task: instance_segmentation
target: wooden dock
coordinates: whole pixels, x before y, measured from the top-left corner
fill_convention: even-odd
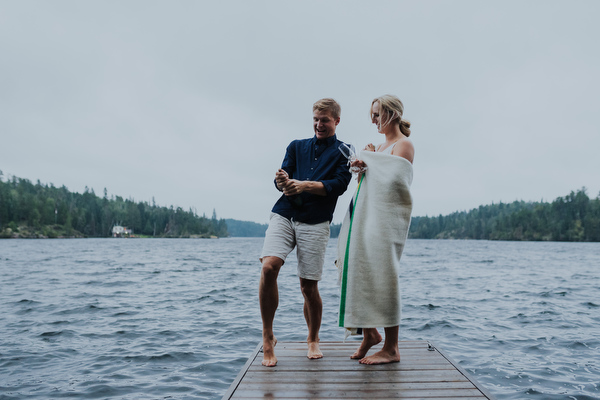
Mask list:
[[[320,346],[325,358],[317,360],[310,360],[306,358],[307,346],[305,342],[279,342],[275,349],[278,360],[277,366],[268,368],[261,365],[262,357],[262,344],[259,344],[222,399],[383,399],[472,400],[495,399],[485,390],[465,371],[437,348],[426,341],[400,341],[401,363],[378,365],[364,365],[348,358],[359,346],[359,341],[352,340],[345,342],[321,342]],[[371,354],[379,348],[381,343],[368,353]]]

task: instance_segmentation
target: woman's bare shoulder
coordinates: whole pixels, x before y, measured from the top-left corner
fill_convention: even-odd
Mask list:
[[[407,138],[402,138],[397,142],[392,150],[392,154],[406,159],[413,164],[414,156],[414,151],[415,153],[414,147],[411,140]]]

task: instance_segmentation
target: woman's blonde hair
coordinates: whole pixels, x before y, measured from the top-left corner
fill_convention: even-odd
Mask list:
[[[388,94],[375,98],[372,102],[370,112],[371,118],[373,113],[373,106],[375,102],[379,103],[380,114],[382,123],[382,128],[392,123],[398,123],[401,132],[407,137],[409,137],[411,132],[410,128],[411,124],[407,119],[402,119],[404,108],[403,104],[399,98],[393,95]]]

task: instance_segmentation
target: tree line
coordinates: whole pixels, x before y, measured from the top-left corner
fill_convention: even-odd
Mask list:
[[[429,217],[413,217],[409,233],[409,238],[436,239],[475,239],[525,241],[555,241],[600,242],[600,195],[593,199],[588,198],[586,187],[550,202],[529,202],[519,201],[481,206],[470,211],[456,212],[445,216]]]
[[[255,222],[235,220],[233,219],[226,219],[227,227],[230,236],[235,237],[264,237],[267,229],[269,224],[260,224]],[[336,224],[332,223],[330,226],[330,238],[337,238],[339,234],[341,228],[341,224]]]
[[[263,236],[268,225],[242,221],[218,219],[214,210],[212,217],[198,216],[193,209],[186,211],[181,208],[157,206],[155,202],[137,202],[117,196],[108,197],[107,189],[101,198],[86,187],[83,194],[71,192],[64,186],[57,187],[12,176],[5,180],[0,170],[0,237],[110,237],[113,225],[122,225],[134,231],[134,235],[156,237],[217,237],[238,236]],[[456,212],[448,215],[413,217],[409,233],[409,238],[432,239],[473,239],[496,240],[600,242],[600,195],[592,199],[586,194],[586,188],[582,189],[550,202],[532,202],[518,201],[480,206],[469,211]],[[337,237],[341,224],[331,224],[331,237]]]
[[[214,210],[212,217],[199,216],[191,209],[186,211],[181,208],[156,206],[153,198],[152,204],[145,202],[137,202],[117,196],[109,197],[105,188],[103,197],[99,197],[91,190],[86,187],[82,194],[69,191],[65,186],[59,188],[52,185],[43,184],[38,180],[35,185],[31,181],[13,176],[4,181],[0,170],[0,237],[63,237],[110,237],[114,225],[122,225],[133,230],[134,235],[157,237],[228,237],[227,225],[224,219],[218,220]]]

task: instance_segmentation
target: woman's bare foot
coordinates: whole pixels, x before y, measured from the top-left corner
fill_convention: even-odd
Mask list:
[[[358,363],[371,365],[378,364],[382,364],[400,362],[400,355],[397,350],[392,352],[386,351],[383,349],[370,356],[361,359]]]
[[[382,337],[376,329],[373,329],[373,333],[368,327],[367,329],[363,329],[364,333],[363,341],[356,352],[349,358],[354,359],[363,359],[366,355],[369,350],[372,346],[376,345],[382,341]]]
[[[308,350],[307,357],[310,359],[318,359],[323,358],[323,354],[320,349],[319,345],[319,341],[311,342],[309,340],[308,345]]]
[[[267,340],[263,339],[263,356],[262,365],[268,367],[274,367],[277,363],[277,359],[274,353],[274,348],[277,342],[277,340],[274,336],[272,340]]]

